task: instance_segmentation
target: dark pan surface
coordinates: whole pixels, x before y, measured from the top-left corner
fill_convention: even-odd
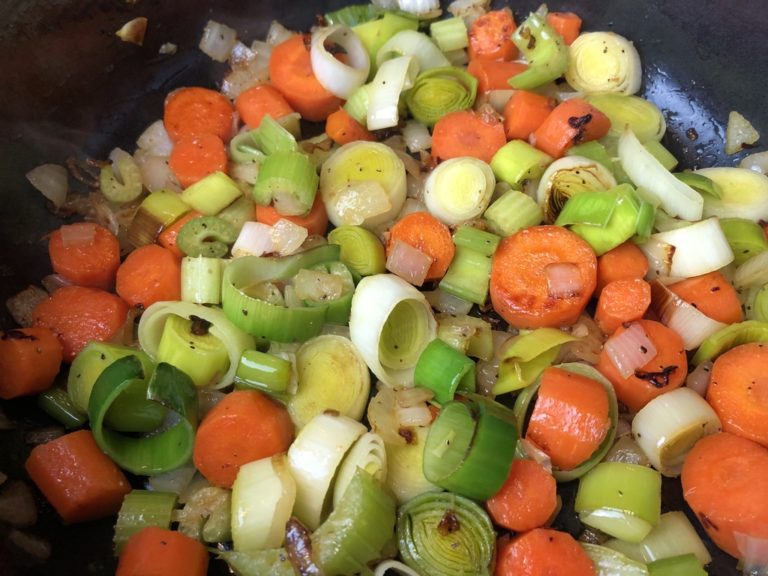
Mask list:
[[[234,27],[246,41],[263,37],[272,18],[298,29],[308,29],[316,15],[348,3],[337,0],[297,1],[257,0],[249,3],[232,0],[171,2],[158,0],[119,1],[115,0],[6,0],[0,4],[0,148],[0,302],[50,272],[43,237],[60,223],[48,213],[39,194],[27,184],[23,173],[43,162],[61,162],[77,154],[103,158],[115,144],[130,148],[144,127],[161,115],[164,95],[173,88],[188,85],[215,86],[224,69],[199,52],[196,47],[204,24],[210,17]],[[725,157],[723,150],[724,129],[729,110],[740,110],[768,139],[768,64],[764,43],[768,17],[763,0],[716,1],[684,0],[616,0],[609,2],[566,0],[549,4],[552,10],[574,10],[582,16],[587,30],[613,30],[633,40],[639,48],[644,68],[644,94],[664,110],[669,124],[666,144],[689,167],[737,164],[742,155]],[[50,540],[54,552],[46,565],[12,562],[6,531],[0,526],[0,576],[20,574],[75,575],[113,574],[114,562],[111,553],[111,521],[65,528],[46,504],[40,501],[41,519],[31,531]],[[53,423],[37,412],[28,400],[0,403],[1,408],[20,423],[15,431],[0,431],[0,470],[15,478],[23,478],[23,462],[29,447],[24,441],[26,430]],[[136,15],[150,18],[144,47],[121,43],[112,33]],[[734,560],[713,549],[712,575],[737,575]],[[683,505],[678,482],[665,482],[665,500],[677,508]],[[523,0],[509,4],[519,17],[537,7],[537,1]],[[159,45],[171,41],[180,47],[174,56],[158,56]],[[561,528],[578,529],[566,509],[559,521]],[[3,306],[0,329],[12,326]],[[689,139],[692,127],[699,138]]]

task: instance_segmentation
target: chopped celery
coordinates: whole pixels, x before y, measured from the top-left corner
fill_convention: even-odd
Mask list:
[[[206,258],[202,256],[196,257],[186,257],[182,259],[181,268],[181,300],[201,304],[210,304],[219,305],[221,298],[221,285],[223,270],[223,260],[216,258]]]
[[[231,223],[215,216],[202,216],[188,221],[182,227],[178,234],[176,241],[178,248],[188,256],[196,257],[201,256],[208,258],[220,258],[225,256],[229,250],[229,245],[233,244],[237,238],[236,230]]]
[[[467,28],[463,18],[454,17],[434,22],[430,26],[430,35],[442,52],[448,52],[468,47],[468,37]]]
[[[314,201],[318,185],[318,177],[315,167],[307,155],[294,151],[281,150],[269,155],[262,164],[253,191],[253,197],[257,204],[266,205],[273,203],[276,210],[282,214],[289,215],[305,215],[310,211]]]
[[[492,203],[485,211],[484,216],[490,231],[501,236],[508,236],[525,228],[539,224],[543,217],[542,210],[533,198],[518,190],[509,190]]]
[[[218,213],[243,194],[234,180],[222,172],[214,172],[188,187],[181,194],[181,199],[197,211],[205,215],[213,215]]]
[[[119,555],[127,540],[135,533],[148,526],[154,526],[166,529],[170,528],[172,517],[177,501],[177,495],[173,493],[134,489],[124,497],[123,502],[119,511],[114,531],[114,540],[115,554]]]
[[[292,134],[278,122],[269,115],[265,115],[262,119],[257,129],[253,131],[252,137],[256,144],[265,154],[270,155],[276,152],[295,152],[298,148],[296,140]]]
[[[457,247],[452,261],[445,275],[438,285],[442,290],[459,298],[481,305],[485,303],[488,293],[492,259],[474,250],[462,247]]]

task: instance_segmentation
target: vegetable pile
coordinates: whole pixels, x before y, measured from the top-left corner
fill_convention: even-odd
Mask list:
[[[662,142],[667,127],[661,109],[638,95],[642,77],[640,54],[629,40],[613,32],[584,31],[578,14],[541,9],[519,18],[482,0],[453,2],[445,19],[435,1],[353,5],[327,15],[307,34],[273,24],[267,39],[246,46],[228,26],[209,21],[199,47],[214,59],[232,65],[219,90],[190,85],[168,93],[161,117],[141,134],[132,152],[115,148],[94,174],[90,202],[69,192],[66,169],[48,164],[31,171],[29,179],[57,209],[80,211],[85,220],[62,225],[47,237],[53,274],[7,303],[20,327],[0,336],[0,399],[37,395],[40,407],[68,432],[35,447],[26,463],[27,474],[66,524],[114,516],[117,575],[203,575],[213,557],[239,575],[618,575],[704,574],[711,557],[694,524],[750,573],[768,568],[768,347],[768,177],[760,153],[736,167],[681,170]],[[689,513],[662,510],[662,477],[680,478]],[[760,138],[746,119],[734,112],[727,149],[734,152]],[[579,531],[563,531],[561,485],[574,482]]]

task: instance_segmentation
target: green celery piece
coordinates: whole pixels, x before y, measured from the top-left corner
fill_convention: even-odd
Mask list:
[[[202,216],[188,221],[182,227],[177,237],[177,246],[185,255],[193,257],[201,256],[211,258],[223,258],[229,250],[229,246],[237,240],[237,232],[234,226],[228,221],[216,216]]]
[[[497,179],[506,182],[514,188],[521,186],[524,180],[534,180],[542,176],[546,167],[552,162],[553,158],[522,140],[511,140],[497,150],[492,159],[490,165]]]
[[[124,545],[133,534],[148,526],[154,526],[166,529],[170,529],[173,513],[177,503],[178,497],[175,493],[134,489],[124,497],[115,525],[113,541],[116,555],[119,555]]]
[[[453,259],[445,275],[440,282],[439,286],[442,290],[459,298],[481,305],[485,303],[488,293],[492,259],[474,250],[458,246]]]
[[[489,257],[493,255],[501,239],[498,235],[467,225],[460,225],[453,235],[453,241],[456,246],[471,249],[487,257]]]
[[[324,16],[325,21],[328,26],[339,24],[349,27],[353,27],[373,20],[378,17],[380,13],[377,7],[370,3],[368,4],[360,4],[348,5],[338,10],[326,13]]]
[[[40,394],[37,399],[38,407],[46,413],[69,429],[82,427],[87,421],[87,415],[80,411],[74,404],[65,389],[59,386],[55,386]]]
[[[513,89],[531,90],[559,78],[565,73],[569,62],[568,49],[561,35],[546,23],[546,16],[533,12],[517,28],[512,35],[512,41],[531,64],[528,69],[510,79],[509,83]]]

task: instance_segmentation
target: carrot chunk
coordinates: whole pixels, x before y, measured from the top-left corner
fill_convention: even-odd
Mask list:
[[[209,555],[202,543],[182,533],[153,526],[149,526],[132,535],[124,546],[115,576],[206,576],[208,569]]]
[[[120,263],[120,248],[118,239],[105,228],[94,223],[82,222],[69,225],[65,225],[50,234],[48,247],[51,263],[54,271],[75,285],[110,290],[114,284],[116,271]]]
[[[3,332],[0,336],[0,398],[7,399],[36,394],[44,391],[52,385],[59,371],[63,356],[63,348],[56,336],[51,330],[41,327],[32,327]]]

